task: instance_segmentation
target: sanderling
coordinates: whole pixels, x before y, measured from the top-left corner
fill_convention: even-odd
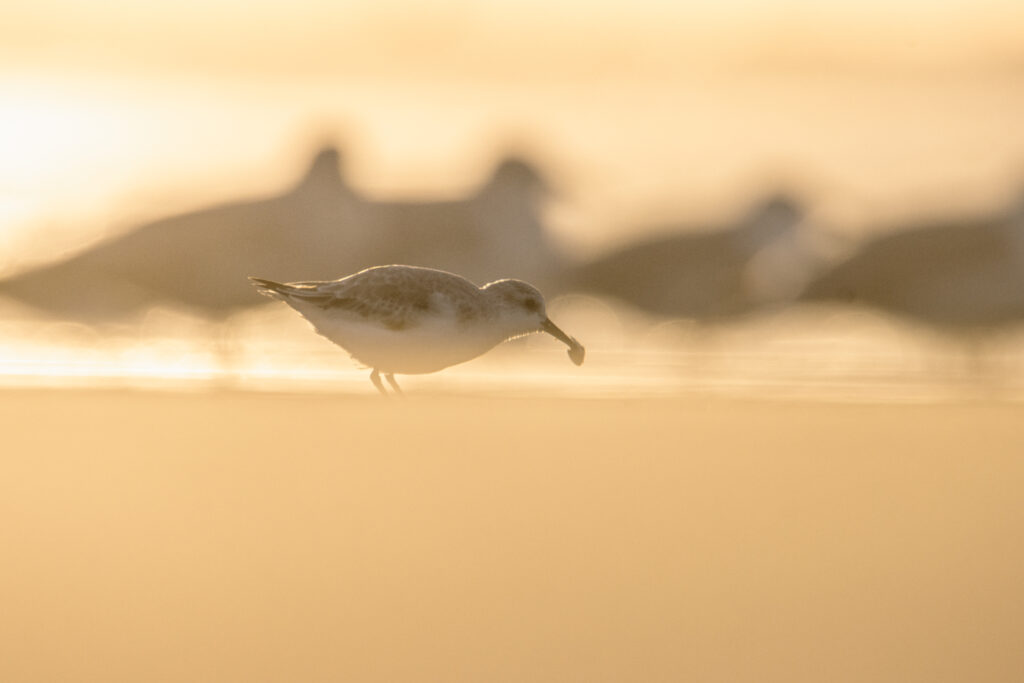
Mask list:
[[[396,392],[401,392],[393,374],[420,374],[433,372],[475,358],[507,339],[544,331],[568,345],[568,357],[577,365],[583,364],[585,348],[553,323],[546,315],[544,298],[534,286],[516,279],[502,279],[479,287],[459,275],[435,269],[402,265],[372,267],[338,280],[294,282],[285,284],[253,277],[249,278],[261,293],[286,302],[312,324],[317,332],[347,351],[359,364],[372,369],[370,378],[381,394],[387,394],[380,377],[382,373]]]
[[[902,316],[915,323],[975,340],[1001,330],[1010,330],[1024,322],[1024,197],[1024,193],[1015,203],[992,215],[898,228],[869,240],[808,285],[799,297],[806,302],[868,306],[886,314]]]

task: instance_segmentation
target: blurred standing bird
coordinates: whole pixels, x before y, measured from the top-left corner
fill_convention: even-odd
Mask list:
[[[990,217],[897,229],[868,242],[845,260],[809,283],[799,298],[806,302],[850,304],[871,307],[935,329],[972,337],[1024,323],[1024,199],[1023,195],[1016,204]]]
[[[780,194],[758,204],[734,228],[693,231],[673,230],[674,234],[631,244],[569,271],[566,284],[571,288],[609,296],[651,313],[708,322],[723,320],[752,312],[773,301],[782,300],[800,289],[792,287],[791,279],[806,277],[808,255],[801,252],[796,233],[805,213],[796,201]],[[766,255],[777,257],[771,260],[758,258]]]
[[[62,261],[42,266],[0,281],[0,294],[15,298],[58,317],[96,324],[127,321],[156,305],[178,306],[217,321],[253,304],[251,290],[245,283],[246,274],[258,269],[286,273],[308,272],[324,277],[341,262],[354,270],[371,264],[357,262],[363,248],[364,235],[351,227],[358,198],[341,173],[339,152],[327,147],[316,155],[304,176],[294,186],[276,196],[227,203],[141,225],[124,234],[103,241]]]
[[[459,273],[472,280],[483,280],[495,272],[514,272],[540,286],[548,286],[564,264],[565,258],[553,240],[543,218],[544,206],[552,192],[549,183],[534,165],[519,156],[509,154],[499,162],[491,175],[478,189],[464,197],[447,200],[410,201],[383,201],[365,200],[359,205],[356,221],[375,240],[369,252],[375,263],[407,263]]]
[[[101,242],[62,261],[35,268],[0,281],[0,295],[12,297],[61,318],[96,324],[127,321],[159,304],[183,308],[217,321],[256,304],[245,278],[251,272],[275,272],[287,279],[300,277],[327,278],[339,271],[351,272],[377,264],[403,262],[466,273],[479,280],[494,272],[516,272],[540,284],[562,263],[540,215],[548,187],[535,167],[518,157],[505,158],[481,187],[466,197],[448,201],[380,201],[368,199],[347,182],[340,153],[329,146],[318,153],[300,181],[280,195],[223,204],[151,222]]]

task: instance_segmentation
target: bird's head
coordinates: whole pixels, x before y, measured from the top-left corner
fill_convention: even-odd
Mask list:
[[[541,331],[546,332],[567,345],[569,358],[577,365],[581,365],[585,355],[585,349],[578,341],[564,332],[547,317],[544,297],[535,287],[523,281],[514,279],[503,279],[485,285],[483,289],[488,296],[497,303],[503,320],[507,321],[512,337]]]

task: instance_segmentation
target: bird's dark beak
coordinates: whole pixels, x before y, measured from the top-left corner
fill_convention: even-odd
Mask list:
[[[585,355],[585,349],[576,339],[569,336],[549,319],[545,318],[541,325],[541,330],[550,334],[567,345],[569,347],[568,352],[569,357],[575,365],[582,365]]]

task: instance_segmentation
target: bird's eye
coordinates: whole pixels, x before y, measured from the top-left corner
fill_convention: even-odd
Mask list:
[[[533,313],[539,309],[539,302],[535,299],[530,298],[525,300],[524,303],[525,308]]]

